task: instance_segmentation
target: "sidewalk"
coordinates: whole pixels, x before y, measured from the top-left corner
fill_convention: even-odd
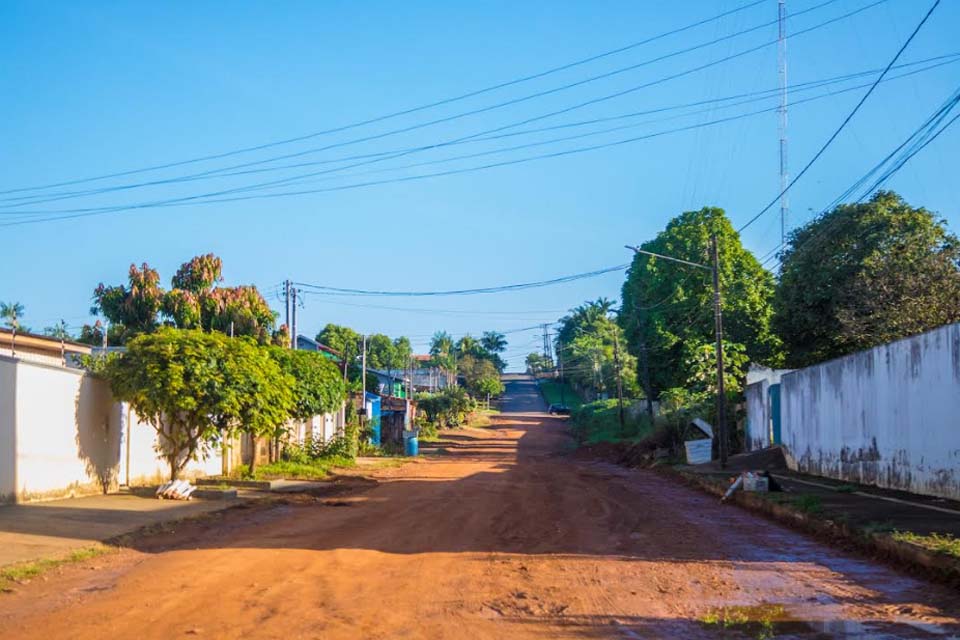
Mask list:
[[[788,470],[774,459],[770,450],[731,457],[727,469],[720,470],[716,461],[697,466],[681,465],[673,469],[719,497],[742,470],[767,470],[784,491],[761,493],[736,492],[732,501],[750,509],[762,511],[787,524],[794,524],[812,532],[845,538],[871,552],[879,553],[907,566],[922,566],[954,583],[960,581],[960,502],[797,473]]]
[[[0,506],[0,566],[21,562],[66,555],[70,552],[137,529],[144,526],[228,508],[238,502],[226,500],[204,500],[178,501],[143,498],[127,494],[112,494],[24,504]]]

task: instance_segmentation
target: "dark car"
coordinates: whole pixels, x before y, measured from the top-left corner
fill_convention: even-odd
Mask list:
[[[548,408],[548,413],[551,415],[570,415],[571,412],[569,407],[565,405],[559,404],[551,404]]]

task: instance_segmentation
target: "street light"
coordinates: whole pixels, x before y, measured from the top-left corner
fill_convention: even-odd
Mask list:
[[[719,279],[719,269],[718,248],[716,234],[711,234],[711,265],[706,265],[644,250],[634,246],[625,245],[626,248],[638,253],[706,270],[712,272],[712,279],[714,296],[714,313],[715,323],[717,382],[717,395],[716,400],[718,429],[720,440],[719,449],[721,468],[725,468],[727,461],[727,447],[728,443],[725,413],[724,368],[722,346],[723,335],[722,320],[721,293]]]

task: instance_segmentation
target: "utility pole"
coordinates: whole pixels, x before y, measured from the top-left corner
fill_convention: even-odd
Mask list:
[[[291,320],[292,324],[291,331],[291,349],[297,349],[297,288],[290,288],[291,298]]]
[[[717,418],[719,437],[719,451],[721,468],[726,468],[728,440],[725,410],[726,401],[724,386],[723,337],[721,297],[719,278],[719,263],[717,239],[715,233],[711,237],[711,247],[714,297],[714,306],[716,341],[717,396]]]
[[[545,359],[550,359],[551,357],[549,342],[548,324],[542,324],[543,334],[543,354]]]
[[[291,328],[291,299],[290,295],[291,291],[291,282],[289,279],[284,281],[285,320],[285,325],[288,331],[292,333]]]
[[[654,417],[652,394],[652,389],[648,357],[648,350],[644,326],[640,319],[641,315],[645,315],[645,310],[638,305],[637,310],[637,322],[640,341],[640,361],[642,372],[644,391],[647,401],[646,406],[651,425],[653,425]]]
[[[778,70],[779,92],[778,121],[779,144],[780,196],[781,231],[781,243],[785,243],[788,225],[789,206],[787,192],[789,181],[787,159],[787,108],[786,29],[786,0],[778,0]]]
[[[561,405],[565,405],[564,391],[565,389],[564,378],[563,361],[562,357],[563,345],[558,342],[557,353],[559,365],[560,383],[560,395]]]
[[[234,326],[235,324],[233,320],[231,320],[230,325],[230,337],[233,338],[234,336]]]
[[[724,371],[722,344],[723,339],[722,320],[721,293],[719,275],[719,264],[718,247],[716,234],[712,232],[710,241],[711,257],[711,265],[706,265],[644,250],[630,245],[625,247],[638,253],[706,270],[712,273],[716,343],[717,393],[717,427],[721,468],[726,468],[728,439],[725,412]]]
[[[365,407],[366,379],[367,361],[367,337],[364,333],[362,337],[362,370],[361,374],[362,390],[364,401],[364,409]]]
[[[618,337],[615,333],[614,338],[614,359],[617,377],[617,386],[619,413],[620,432],[621,436],[625,435],[625,421],[623,401],[623,392],[621,370],[620,364],[619,343]]]

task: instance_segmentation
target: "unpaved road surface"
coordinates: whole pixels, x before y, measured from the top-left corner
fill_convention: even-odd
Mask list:
[[[864,637],[947,637],[960,632],[958,595],[858,557],[839,552],[653,473],[572,459],[564,423],[532,412],[541,408],[529,382],[511,381],[509,410],[492,429],[454,431],[416,462],[375,472],[376,482],[345,482],[341,495],[231,511],[141,540],[136,547],[68,569],[0,595],[0,637],[21,639],[276,638],[288,639],[449,638],[453,639],[558,638]],[[725,616],[732,622],[727,629],[714,621]]]

